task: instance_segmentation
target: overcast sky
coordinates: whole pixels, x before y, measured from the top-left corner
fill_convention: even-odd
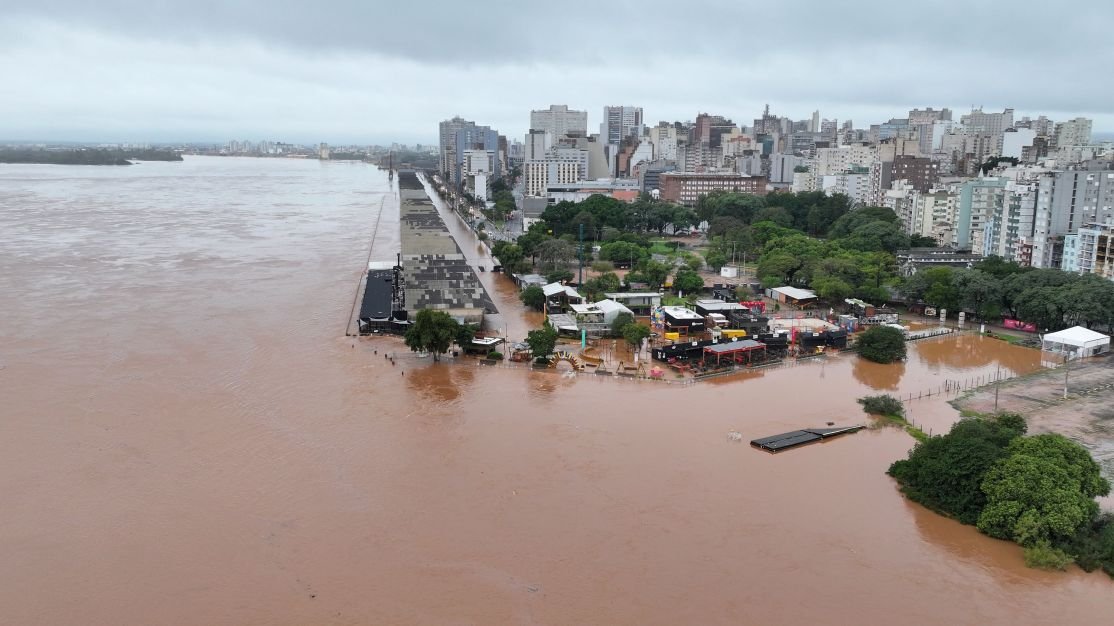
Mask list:
[[[529,109],[564,103],[589,112],[589,129],[597,129],[604,104],[642,105],[647,122],[693,119],[698,112],[717,113],[749,126],[767,101],[776,114],[803,120],[818,108],[823,118],[853,119],[858,128],[905,115],[910,107],[951,107],[957,117],[975,104],[991,111],[1013,106],[1019,116],[1092,117],[1096,131],[1114,131],[1114,92],[1109,45],[1114,6],[1110,0],[911,3],[884,1],[797,0],[791,3],[726,0],[565,1],[558,3],[494,0],[476,2],[341,0],[144,0],[3,0],[0,10],[0,139],[110,141],[266,139],[300,142],[437,142],[437,121],[459,114],[519,140],[529,125]]]

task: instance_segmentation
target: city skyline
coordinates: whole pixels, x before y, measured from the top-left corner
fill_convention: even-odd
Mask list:
[[[741,37],[709,36],[681,45],[675,31],[661,31],[654,17],[677,11],[672,5],[654,2],[620,5],[623,24],[598,23],[591,3],[571,3],[565,13],[583,16],[584,25],[563,32],[559,47],[539,32],[538,8],[503,2],[488,3],[478,17],[489,23],[489,35],[477,41],[458,28],[475,11],[455,5],[391,7],[389,17],[382,9],[355,2],[336,2],[317,12],[296,5],[244,2],[200,12],[188,5],[151,5],[119,0],[95,5],[57,0],[14,3],[0,19],[0,93],[0,139],[47,141],[222,141],[234,136],[311,143],[435,143],[435,121],[463,114],[512,138],[522,137],[530,126],[529,112],[557,103],[588,112],[588,130],[598,129],[604,105],[642,106],[647,127],[661,121],[690,120],[703,111],[737,120],[754,119],[768,103],[775,114],[805,120],[814,112],[864,127],[924,106],[947,107],[961,115],[973,105],[989,110],[1014,109],[1018,116],[1093,119],[1097,138],[1114,131],[1114,86],[1097,78],[1105,74],[1099,47],[1102,26],[1114,20],[1114,7],[1096,2],[1056,16],[1057,28],[1047,28],[1048,9],[1036,3],[1014,3],[1008,12],[953,3],[926,11],[867,1],[833,16],[829,3],[799,3],[781,27],[746,27],[761,4],[693,7],[693,14],[716,15],[716,24],[741,24]],[[1041,46],[1023,45],[1034,32],[1042,33]],[[832,32],[831,19],[841,18],[844,29]]]

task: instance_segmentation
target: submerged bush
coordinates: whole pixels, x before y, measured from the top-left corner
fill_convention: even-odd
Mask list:
[[[1052,546],[1047,541],[1043,541],[1024,549],[1024,559],[1027,566],[1042,569],[1063,571],[1073,562],[1073,558],[1063,551]]]
[[[863,407],[864,412],[875,415],[904,417],[904,407],[900,400],[890,395],[878,395],[874,396],[866,396],[857,400]]]

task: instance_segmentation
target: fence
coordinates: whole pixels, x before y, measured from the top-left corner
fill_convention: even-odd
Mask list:
[[[950,379],[935,387],[924,390],[903,394],[896,397],[903,403],[940,396],[958,395],[963,392],[1018,377],[1019,375],[1008,371],[1004,372],[999,371],[994,373],[958,379]]]

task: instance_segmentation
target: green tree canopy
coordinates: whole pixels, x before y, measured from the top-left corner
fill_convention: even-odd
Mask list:
[[[861,335],[857,341],[859,356],[870,361],[886,364],[904,359],[906,355],[906,346],[903,334],[900,330],[886,326],[875,326],[870,328]]]
[[[621,312],[616,316],[611,325],[611,333],[613,337],[621,337],[624,328],[628,325],[635,323],[635,318],[631,313]]]
[[[526,342],[530,347],[532,355],[536,357],[544,357],[550,355],[554,350],[558,336],[557,330],[548,324],[541,328],[529,331],[526,338]]]
[[[1099,509],[1093,497],[1108,494],[1110,486],[1101,476],[1097,465],[1086,451],[1061,435],[1049,434],[1019,439],[1010,444],[1005,458],[996,462],[987,473],[981,487],[988,502],[977,520],[979,529],[994,537],[1013,540],[1023,546],[1032,547],[1044,542],[1070,539],[1096,516]]]
[[[1025,433],[1025,421],[1015,414],[1004,414],[995,418],[966,418],[956,423],[947,435],[930,438],[916,446],[906,459],[891,464],[889,472],[900,484],[904,493],[913,500],[935,511],[953,517],[966,524],[975,524],[986,504],[986,496],[980,488],[988,470],[1006,454],[1006,448],[1012,440]]]
[[[633,349],[638,349],[641,345],[642,341],[649,336],[651,332],[649,328],[640,324],[633,322],[625,325],[622,329],[622,336]]]
[[[428,309],[424,309],[418,312],[413,323],[404,336],[405,345],[413,351],[426,351],[432,353],[435,361],[439,359],[439,355],[445,353],[458,335],[459,325],[447,312]]]
[[[673,283],[674,290],[685,293],[699,292],[704,286],[704,279],[696,272],[686,268],[683,268],[676,271]]]
[[[543,289],[537,285],[530,285],[521,291],[520,298],[524,305],[539,311],[544,308],[545,300],[545,295]]]

